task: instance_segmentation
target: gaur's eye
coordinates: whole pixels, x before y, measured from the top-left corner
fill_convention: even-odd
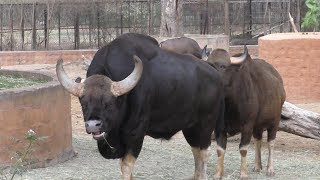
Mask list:
[[[219,66],[221,69],[225,69],[227,67],[225,65],[221,65]]]
[[[104,105],[105,110],[106,109],[111,108],[109,107],[113,104],[110,102],[105,102],[103,103]]]
[[[87,110],[87,106],[85,105],[81,105],[83,111],[86,111]]]

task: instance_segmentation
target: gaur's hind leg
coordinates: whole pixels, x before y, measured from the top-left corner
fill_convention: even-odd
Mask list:
[[[269,154],[268,158],[267,171],[267,175],[270,176],[274,176],[275,173],[274,172],[273,158],[274,154],[274,146],[276,135],[278,128],[277,126],[272,126],[274,127],[271,127],[267,129],[268,135],[268,140],[267,138],[268,144],[268,148]]]
[[[260,172],[262,170],[261,155],[261,146],[263,131],[263,129],[258,128],[254,128],[253,133],[254,140],[255,146],[255,164],[253,170],[255,172]]]
[[[191,127],[193,128],[185,129],[183,131],[184,137],[192,148],[192,152],[194,157],[195,165],[195,169],[193,179],[198,180],[205,180],[207,179],[207,175],[206,171],[207,169],[208,155],[208,147],[210,146],[211,140],[211,132],[213,131],[208,130],[200,131],[201,128],[195,127]]]
[[[248,126],[244,126],[242,130],[241,128],[241,141],[239,147],[239,149],[241,157],[240,175],[240,179],[248,179],[247,161],[247,157],[246,159],[247,153],[247,149],[251,139],[252,135],[252,127]]]
[[[217,163],[216,172],[214,176],[214,179],[222,179],[224,172],[224,158],[226,149],[227,141],[227,133],[222,129],[223,130],[216,129],[215,133],[216,145],[216,149],[218,158]]]

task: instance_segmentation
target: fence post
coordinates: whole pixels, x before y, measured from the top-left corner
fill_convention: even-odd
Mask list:
[[[209,8],[208,10],[209,6],[209,2],[210,1],[206,0],[205,15],[205,23],[204,30],[204,34],[208,34],[209,32],[208,33],[209,29],[209,14],[208,16]]]
[[[58,8],[58,37],[59,49],[61,49],[61,4],[59,1]]]
[[[99,7],[99,3],[97,1],[96,5],[97,11],[96,9],[97,15],[96,13],[97,17],[97,42],[98,40],[97,44],[98,42],[98,48],[100,48],[100,13],[99,9],[100,11]]]
[[[36,42],[37,44],[36,37],[36,30],[37,32],[36,27],[36,7],[37,3],[34,2],[33,4],[33,8],[32,21],[32,49],[35,50],[36,50]]]
[[[140,22],[141,22],[140,27],[140,31],[142,34],[144,29],[143,24],[143,5],[141,1],[140,3]]]
[[[128,1],[128,8],[129,6],[128,10],[129,8],[128,15],[128,31],[131,32],[130,29],[131,31],[131,1]]]
[[[13,32],[13,12],[12,8],[13,4],[11,4],[10,7],[9,11],[10,17],[10,50],[13,51],[13,45],[14,41]]]
[[[1,32],[0,37],[0,51],[4,50],[3,49],[2,45],[3,46],[2,40],[3,38],[3,6],[1,3],[0,8],[0,32],[1,30],[0,34]]]
[[[116,23],[115,21],[116,25],[115,23],[116,37],[120,36],[119,35],[119,21],[118,23],[119,18],[118,20],[119,12],[118,1],[115,1],[115,9],[116,13],[115,11],[116,17],[112,17],[116,19]],[[103,29],[106,29],[106,27],[104,24]],[[112,25],[111,26],[112,28]]]
[[[21,49],[24,50],[24,5],[22,2],[21,7],[21,20],[20,24],[21,34],[21,42],[22,40],[21,45]]]
[[[74,49],[79,49],[80,40],[79,31],[79,11],[77,10],[75,10],[75,17],[74,32]]]
[[[280,28],[279,26],[280,30],[280,33],[284,32],[283,31],[284,16],[286,13],[284,13],[284,3],[282,2],[280,2],[280,12],[281,10],[280,15]]]
[[[88,27],[89,25],[88,29],[89,27],[89,44],[90,48],[93,48],[92,41],[92,24],[93,18],[94,6],[91,5],[90,10],[89,18],[89,22]]]
[[[252,17],[252,0],[249,0],[249,6],[248,4],[249,8],[248,6],[249,14],[249,30],[248,28],[250,37],[251,39],[252,35],[252,26],[253,22]]]
[[[298,31],[300,32],[301,31],[300,26],[301,28],[301,14],[300,9],[301,7],[300,0],[297,0],[297,9],[296,22],[296,26]]]
[[[123,33],[123,2],[121,2],[120,9],[120,16],[121,14],[120,19],[120,27],[121,25],[120,29],[121,27],[120,32],[121,36]]]
[[[45,43],[44,41],[45,49],[48,49],[48,38],[47,40],[48,34],[48,27],[47,23],[48,17],[48,11],[46,8],[44,11],[44,36],[45,40],[44,38]]]
[[[152,19],[152,4],[151,6],[152,1],[150,0],[148,0],[148,31],[149,35],[153,34],[152,29],[151,31]]]
[[[229,36],[230,36],[230,25],[229,10],[229,0],[224,0],[224,33]]]

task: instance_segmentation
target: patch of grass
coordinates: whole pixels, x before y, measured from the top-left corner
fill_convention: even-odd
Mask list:
[[[23,87],[30,86],[37,84],[49,82],[45,80],[33,79],[28,79],[23,77],[10,75],[0,75],[0,90],[8,89],[13,88]]]

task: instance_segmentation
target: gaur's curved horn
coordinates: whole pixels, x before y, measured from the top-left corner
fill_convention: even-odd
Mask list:
[[[240,64],[247,58],[248,54],[248,50],[246,44],[244,47],[244,52],[241,56],[237,57],[230,57],[231,64]]]
[[[118,97],[128,92],[134,88],[140,79],[143,71],[143,64],[140,58],[139,57],[134,55],[133,58],[135,66],[134,69],[130,75],[124,79],[120,81],[116,82],[112,82],[111,87],[111,91],[113,94],[114,95]]]
[[[78,97],[82,96],[84,84],[82,83],[77,83],[73,81],[68,76],[65,72],[63,66],[63,60],[60,58],[59,58],[56,65],[56,73],[59,81],[64,88],[69,92],[74,95]]]

